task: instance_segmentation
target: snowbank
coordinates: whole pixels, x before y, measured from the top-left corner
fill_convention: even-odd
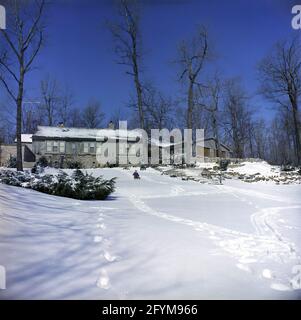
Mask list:
[[[0,299],[188,299],[300,299],[301,295],[292,267],[300,264],[301,236],[300,214],[301,210],[300,185],[247,184],[237,180],[227,180],[224,185],[202,185],[198,183],[171,178],[153,169],[141,170],[141,180],[135,181],[132,176],[133,170],[111,169],[92,169],[87,171],[95,176],[103,175],[107,179],[117,176],[117,190],[113,198],[106,201],[82,201],[48,195],[25,189],[0,184],[0,265],[5,266],[7,273],[7,290],[0,290]]]
[[[242,162],[241,164],[232,166],[230,165],[227,171],[230,172],[235,172],[239,174],[252,175],[256,175],[256,174],[267,177],[275,176],[279,176],[280,172],[280,167],[278,166],[272,166],[266,162],[264,161],[260,161],[262,162]]]

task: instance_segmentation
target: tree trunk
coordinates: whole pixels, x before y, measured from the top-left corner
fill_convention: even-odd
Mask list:
[[[18,95],[16,103],[17,105],[16,126],[17,149],[17,171],[23,171],[22,147],[21,135],[22,131],[22,105],[23,101],[24,83],[24,71],[22,66],[21,65],[20,77],[18,91]]]
[[[217,119],[216,115],[216,111],[213,111],[211,112],[212,122],[213,136],[215,140],[216,156],[216,157],[220,157],[221,156],[220,145],[218,132]],[[216,108],[217,110],[217,107]]]
[[[137,98],[138,108],[139,116],[140,128],[143,129],[144,129],[145,126],[144,121],[143,101],[142,94],[142,90],[138,75],[138,74],[139,73],[135,74],[135,83],[137,94]]]
[[[297,102],[295,97],[291,97],[290,95],[291,104],[292,104],[293,117],[294,129],[295,141],[296,153],[297,161],[297,165],[300,165],[301,163],[301,151],[300,132],[298,114],[298,107]]]
[[[192,129],[193,127],[193,116],[194,102],[193,85],[191,82],[189,85],[188,94],[188,98],[187,119],[187,129]]]

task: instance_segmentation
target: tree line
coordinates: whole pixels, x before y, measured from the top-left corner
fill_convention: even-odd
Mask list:
[[[10,128],[15,122],[17,141],[17,168],[22,171],[21,150],[21,132],[33,133],[38,125],[56,125],[61,122],[66,126],[96,128],[103,127],[108,117],[117,125],[119,120],[128,120],[131,127],[139,127],[148,131],[155,128],[204,128],[206,135],[215,138],[217,150],[222,142],[229,145],[237,158],[250,157],[262,158],[274,164],[301,164],[300,116],[299,103],[301,92],[301,46],[297,38],[279,41],[263,59],[258,62],[257,70],[258,78],[258,94],[262,95],[274,108],[273,120],[261,115],[267,109],[252,105],[252,98],[240,77],[225,78],[221,72],[213,68],[218,57],[206,26],[200,25],[190,37],[180,42],[175,51],[175,63],[181,95],[168,96],[153,83],[146,81],[143,66],[146,60],[143,48],[143,33],[141,27],[141,10],[139,1],[131,0],[119,0],[117,8],[118,18],[107,23],[113,39],[117,62],[132,80],[134,91],[127,106],[121,107],[112,114],[105,115],[99,101],[91,100],[82,108],[75,107],[76,98],[70,89],[59,84],[55,77],[49,75],[40,82],[38,104],[28,103],[24,100],[27,75],[33,67],[36,57],[44,45],[46,25],[44,19],[48,3],[44,0],[38,0],[31,2],[20,0],[13,0],[10,5],[9,30],[0,30],[0,40],[5,44],[0,53],[0,81],[2,92],[7,94],[16,106],[15,120],[0,113],[0,139],[6,143],[15,136]]]

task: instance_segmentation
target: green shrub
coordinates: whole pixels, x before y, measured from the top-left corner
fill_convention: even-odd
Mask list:
[[[80,161],[72,160],[70,162],[69,160],[66,164],[66,165],[68,169],[81,169],[83,167],[81,162]]]
[[[57,175],[45,174],[47,175],[42,175],[26,172],[19,172],[8,170],[0,171],[0,182],[10,185],[30,188],[37,191],[53,195],[72,198],[82,200],[105,200],[111,193],[115,191],[115,178],[108,180],[106,180],[101,177],[94,177],[90,174],[84,173],[77,168],[70,177],[67,173],[60,171]]]
[[[45,156],[41,156],[37,162],[36,163],[37,165],[44,168],[48,166],[49,166],[49,164],[47,158]]]
[[[219,169],[222,171],[226,171],[228,167],[229,163],[230,165],[230,160],[225,159],[221,159],[219,162]]]

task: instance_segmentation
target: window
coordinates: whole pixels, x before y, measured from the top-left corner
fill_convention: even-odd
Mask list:
[[[46,141],[46,151],[47,153],[51,153],[52,151],[52,142],[50,141]]]
[[[88,143],[89,142],[84,142],[84,153],[95,153],[95,144],[94,142]]]
[[[62,141],[60,142],[59,143],[59,147],[60,153],[65,153],[65,143],[66,142]]]
[[[76,153],[76,144],[74,143],[73,142],[71,148],[72,146],[72,153]]]
[[[53,152],[56,153],[58,152],[58,142],[57,141],[53,141]]]
[[[89,148],[89,152],[91,153],[95,153],[95,143],[91,142],[93,143],[90,143]]]
[[[88,153],[89,144],[86,142],[84,142],[84,153]]]

